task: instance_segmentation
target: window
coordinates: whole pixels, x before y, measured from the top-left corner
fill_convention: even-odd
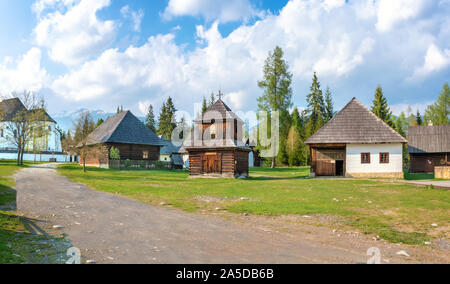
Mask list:
[[[143,159],[149,159],[149,152],[147,151],[143,151]]]
[[[380,164],[388,164],[389,162],[389,153],[380,153]]]
[[[370,164],[371,162],[370,153],[361,153],[361,164]]]
[[[2,137],[3,139],[4,135],[4,131],[2,127],[0,130],[0,137]]]
[[[214,124],[212,124],[210,128],[211,139],[215,139],[216,137],[216,125]]]

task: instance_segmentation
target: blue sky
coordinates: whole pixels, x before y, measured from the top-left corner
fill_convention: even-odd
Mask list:
[[[142,1],[108,0],[28,0],[16,1],[0,0],[0,94],[7,97],[12,91],[33,90],[45,97],[50,113],[55,116],[63,116],[81,108],[113,112],[119,104],[141,116],[149,103],[158,108],[169,95],[173,97],[178,109],[192,113],[194,104],[200,102],[202,97],[222,89],[230,106],[237,111],[256,110],[256,98],[262,94],[256,83],[262,76],[262,69],[267,53],[278,44],[284,49],[293,74],[294,105],[304,107],[313,72],[317,72],[323,87],[330,86],[338,110],[354,96],[369,106],[376,86],[381,84],[395,114],[409,107],[422,110],[437,97],[444,82],[450,81],[450,0],[400,0],[366,0],[356,1],[334,0],[296,0],[274,1],[252,0],[171,0]]]

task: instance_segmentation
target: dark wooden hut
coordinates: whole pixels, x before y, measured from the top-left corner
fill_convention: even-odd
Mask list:
[[[189,153],[189,167],[191,177],[248,177],[249,165],[249,154],[252,149],[242,141],[242,131],[244,122],[220,99],[213,105],[201,116],[195,120],[195,129],[190,138],[186,140],[183,148]]]
[[[125,111],[109,118],[88,136],[87,141],[87,145],[95,149],[94,154],[88,156],[86,160],[86,165],[96,167],[109,168],[110,152],[112,146],[120,150],[120,160],[143,161],[158,161],[160,156],[160,148],[164,145],[159,137],[149,129],[136,117],[129,111]]]
[[[409,127],[408,133],[410,161],[410,172],[415,173],[433,173],[436,166],[450,166],[450,125],[443,125],[441,126],[413,126]]]

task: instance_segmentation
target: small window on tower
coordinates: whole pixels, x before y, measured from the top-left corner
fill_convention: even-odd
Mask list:
[[[214,124],[212,124],[210,128],[211,139],[215,139],[216,137],[216,125]]]
[[[4,131],[2,127],[0,130],[0,137],[2,137],[3,139],[4,135]]]

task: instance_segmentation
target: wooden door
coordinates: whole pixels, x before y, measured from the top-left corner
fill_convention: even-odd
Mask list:
[[[315,173],[319,176],[336,176],[336,163],[335,161],[325,160],[319,160],[321,161],[317,161],[317,173]]]
[[[222,154],[212,153],[207,153],[202,156],[202,167],[203,173],[207,174],[216,173],[221,173],[222,171]]]
[[[425,161],[426,163],[425,168],[425,172],[430,173],[434,172],[434,163],[432,158],[426,158]]]

